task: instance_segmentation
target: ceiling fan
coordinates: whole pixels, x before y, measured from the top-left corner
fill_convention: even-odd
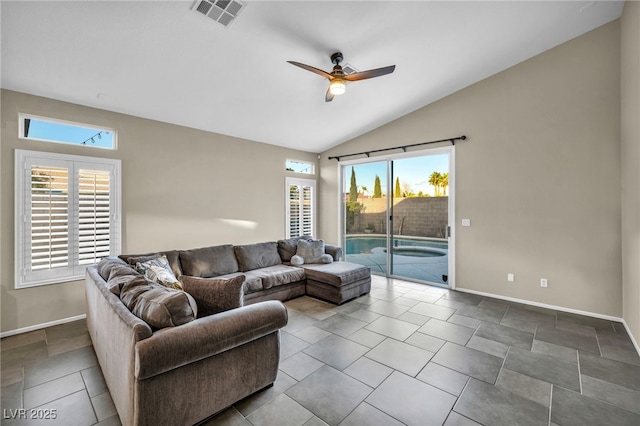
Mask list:
[[[395,65],[349,74],[345,74],[340,64],[343,60],[343,56],[341,52],[336,52],[331,55],[331,61],[334,65],[333,70],[329,73],[317,68],[308,65],[293,61],[286,61],[289,63],[322,76],[329,80],[329,87],[325,96],[325,101],[329,102],[333,100],[334,96],[344,94],[346,90],[346,83],[351,82],[368,79],[381,76],[392,73],[395,69]]]

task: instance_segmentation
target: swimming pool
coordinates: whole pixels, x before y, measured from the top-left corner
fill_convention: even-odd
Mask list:
[[[447,255],[448,251],[448,242],[443,240],[437,240],[420,238],[396,237],[393,238],[394,254],[402,256],[421,257],[437,257]],[[359,254],[367,254],[371,253],[376,249],[382,248],[386,253],[386,237],[378,236],[346,235],[346,255]]]

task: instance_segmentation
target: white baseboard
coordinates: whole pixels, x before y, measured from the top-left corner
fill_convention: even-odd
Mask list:
[[[622,318],[611,316],[585,311],[542,303],[494,294],[461,288],[454,289],[457,291],[479,295],[523,304],[545,308],[565,312],[597,318],[622,323],[638,354],[640,355],[640,346],[631,332],[625,320]]]
[[[81,315],[75,316],[49,322],[26,327],[8,331],[0,333],[0,338],[3,338],[32,331],[41,329],[53,326],[75,321],[86,318],[86,313]]]

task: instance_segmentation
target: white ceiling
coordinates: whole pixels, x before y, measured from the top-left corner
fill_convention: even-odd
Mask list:
[[[2,25],[1,82],[3,88],[310,152],[320,152],[364,133],[621,16],[623,2],[594,1],[470,1],[317,1],[249,2],[236,21],[227,28],[191,10],[196,0],[184,1],[87,1],[1,2]],[[360,71],[395,64],[394,74],[349,84],[346,94],[325,103],[326,79],[286,63],[289,59],[331,71],[330,54],[339,49],[347,62]]]

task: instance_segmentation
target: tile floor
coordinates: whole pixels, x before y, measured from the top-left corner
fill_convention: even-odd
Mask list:
[[[281,334],[281,363],[277,382],[270,388],[247,398],[207,421],[205,425],[501,425],[640,425],[640,359],[621,324],[402,281],[374,276],[371,294],[338,307],[306,296],[286,302],[290,321]],[[38,423],[4,419],[2,424],[120,425],[82,321],[2,339],[2,400],[3,418],[17,408],[57,409],[57,419]]]

